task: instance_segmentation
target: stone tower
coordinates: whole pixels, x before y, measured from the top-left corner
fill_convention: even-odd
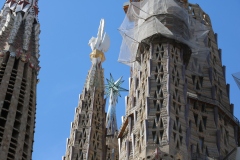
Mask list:
[[[67,150],[65,156],[62,160],[76,160],[80,159],[84,160],[99,159],[104,159],[105,153],[105,134],[106,130],[105,123],[103,123],[105,119],[105,110],[104,87],[104,80],[102,64],[104,55],[101,51],[95,50],[91,53],[92,61],[92,66],[88,74],[86,82],[82,93],[79,98],[78,106],[75,111],[75,116],[74,121],[71,125],[71,132],[70,137],[67,141]],[[93,62],[98,59],[102,59],[96,63]]]
[[[96,38],[93,37],[90,41],[89,44],[93,50],[90,56],[92,63],[91,69],[89,71],[83,91],[79,98],[78,106],[75,111],[75,117],[73,122],[71,125],[71,130],[70,137],[67,141],[66,153],[62,160],[101,160],[106,159],[106,128],[105,121],[106,123],[105,114],[105,105],[106,101],[104,98],[104,71],[102,67],[102,63],[104,62],[105,58],[104,54],[108,49],[110,43],[109,39],[107,35],[103,35],[104,21],[102,20],[99,28],[98,37]]]
[[[179,160],[194,159],[204,159],[208,157],[219,159],[226,157],[232,151],[236,150],[239,138],[238,139],[239,121],[233,116],[233,106],[229,100],[229,84],[226,85],[225,70],[225,66],[222,66],[221,51],[217,45],[217,34],[214,34],[209,16],[197,5],[190,4],[185,0],[144,0],[139,2],[133,1],[129,4],[125,3],[124,10],[127,11],[125,19],[120,28],[123,40],[119,61],[127,64],[131,66],[131,76],[129,82],[130,89],[129,94],[126,98],[126,114],[123,119],[122,125],[118,134],[120,151],[119,159],[138,159],[142,160],[153,159],[175,159]]]
[[[11,160],[15,159],[30,160],[32,156],[35,123],[36,107],[36,86],[38,81],[37,77],[39,69],[39,41],[40,27],[37,16],[38,16],[38,0],[7,0],[2,9],[0,15],[0,160]]]

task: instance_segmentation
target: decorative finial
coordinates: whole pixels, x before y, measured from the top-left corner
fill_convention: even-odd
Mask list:
[[[104,34],[104,19],[101,19],[100,24],[98,31],[97,37],[92,37],[89,41],[89,46],[91,47],[92,51],[97,50],[98,50],[104,53],[107,52],[110,46],[110,39],[108,35],[107,36],[106,31]]]
[[[106,86],[106,92],[105,90],[107,97],[111,97],[111,93],[112,94],[113,94],[112,96],[114,96],[116,100],[117,103],[117,97],[120,96],[121,98],[120,92],[123,91],[128,91],[128,90],[121,87],[120,88],[121,84],[125,81],[121,79],[123,78],[121,77],[115,82],[112,76],[112,74],[110,74],[110,80],[106,79],[108,84]]]

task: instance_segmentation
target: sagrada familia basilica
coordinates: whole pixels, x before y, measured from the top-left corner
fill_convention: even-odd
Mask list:
[[[218,48],[217,37],[212,28],[210,17],[197,5],[189,3],[188,0],[131,0],[123,5],[126,16],[119,30],[123,38],[118,61],[130,66],[129,90],[121,87],[123,82],[122,78],[115,80],[111,74],[105,86],[104,81],[105,77],[102,65],[105,60],[105,52],[109,51],[110,39],[104,30],[105,22],[101,19],[97,36],[90,39],[89,44],[92,50],[90,56],[92,64],[87,76],[83,90],[79,98],[73,121],[71,125],[71,132],[66,145],[66,152],[62,159],[67,160],[209,160],[240,160],[240,124],[238,120],[233,114],[234,107],[230,102],[229,86],[226,82],[225,70],[222,65],[221,52]],[[0,160],[32,160],[32,154],[36,109],[36,86],[38,82],[37,76],[40,69],[39,64],[39,43],[40,25],[38,19],[38,0],[6,0],[0,14]],[[116,118],[116,106],[121,92],[128,92],[128,96],[125,98],[126,110],[121,126],[117,127]],[[104,113],[107,106],[108,112]]]

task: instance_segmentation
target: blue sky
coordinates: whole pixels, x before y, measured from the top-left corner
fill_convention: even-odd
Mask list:
[[[70,124],[73,120],[75,107],[77,107],[78,101],[78,96],[82,91],[86,77],[91,65],[89,57],[91,50],[87,43],[92,36],[96,36],[99,23],[101,18],[104,18],[106,22],[106,31],[110,37],[111,41],[111,46],[109,50],[105,55],[107,60],[103,64],[105,71],[105,78],[109,78],[109,74],[112,73],[114,78],[116,79],[122,76],[125,81],[123,87],[128,89],[129,67],[117,62],[121,41],[121,37],[117,30],[124,18],[124,13],[122,7],[124,0],[104,0],[100,1],[96,0],[81,1],[77,0],[68,1],[50,0],[39,0],[39,9],[40,7],[39,19],[41,24],[40,47],[40,62],[41,68],[39,76],[40,82],[38,85],[37,98],[37,114],[34,145],[33,152],[33,160],[59,160],[65,154],[66,140],[70,134]],[[240,23],[239,12],[240,4],[240,0],[217,1],[189,0],[192,3],[198,3],[204,11],[210,15],[214,31],[218,34],[218,46],[222,49],[223,65],[227,66],[227,83],[231,84],[231,103],[235,103],[235,114],[240,120],[240,92],[231,75],[233,73],[240,72],[240,52],[239,54]],[[125,112],[124,98],[128,93],[122,93],[122,98],[120,98],[117,107],[118,124],[120,125],[120,118]],[[0,0],[1,4],[6,0]]]

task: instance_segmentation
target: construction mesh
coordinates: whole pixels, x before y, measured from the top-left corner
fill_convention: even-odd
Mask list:
[[[144,0],[140,2],[131,2],[129,6],[128,11],[124,20],[119,29],[120,33],[123,38],[118,61],[125,64],[132,66],[133,62],[136,60],[136,56],[139,44],[144,40],[156,34],[159,34],[163,36],[177,41],[183,43],[187,45],[191,48],[193,57],[198,58],[205,59],[209,53],[207,38],[209,30],[208,27],[203,24],[205,22],[200,22],[196,20],[189,15],[187,10],[178,5],[174,0]]]

